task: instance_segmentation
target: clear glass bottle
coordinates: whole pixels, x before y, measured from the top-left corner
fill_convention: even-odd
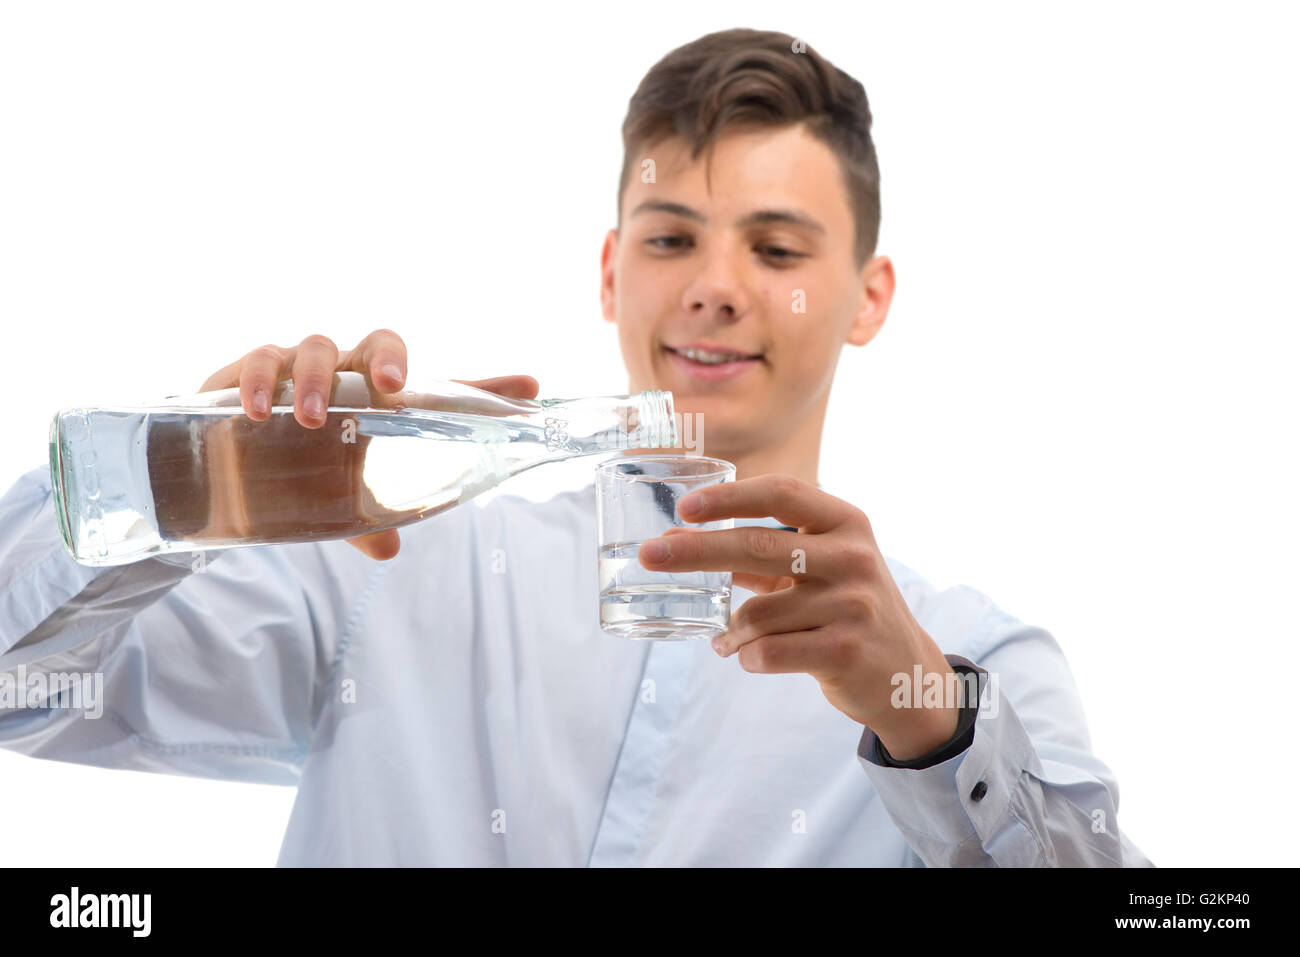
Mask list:
[[[64,409],[51,422],[50,455],[53,490],[61,536],[74,560],[89,565],[117,565],[161,553],[346,538],[406,525],[449,509],[536,465],[600,452],[673,446],[677,443],[671,392],[649,391],[633,396],[535,400],[511,399],[454,382],[431,382],[424,390],[379,396],[361,373],[342,372],[335,375],[324,426],[308,430],[294,419],[292,382],[281,382],[274,393],[270,418],[254,422],[243,413],[237,388],[170,398],[150,405]]]

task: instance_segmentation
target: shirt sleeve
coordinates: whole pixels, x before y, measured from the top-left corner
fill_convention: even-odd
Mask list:
[[[174,554],[111,567],[85,567],[68,556],[57,531],[48,468],[25,473],[0,499],[0,747],[35,757],[94,765],[276,784],[296,784],[351,610],[358,604],[378,566],[340,542]]]
[[[858,758],[888,812],[920,862],[926,866],[1154,866],[1119,829],[1117,818],[1119,793],[1114,774],[1092,753],[1080,699],[1061,648],[1049,632],[1015,620],[990,604],[978,640],[980,664],[957,654],[945,655],[950,665],[978,673],[978,706],[969,731],[934,753],[910,762],[891,762],[883,756],[878,737],[867,728],[860,739]]]

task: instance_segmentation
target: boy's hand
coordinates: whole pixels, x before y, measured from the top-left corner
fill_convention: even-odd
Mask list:
[[[940,649],[916,621],[891,576],[864,512],[800,479],[771,474],[705,488],[684,497],[677,507],[682,519],[692,522],[771,516],[799,532],[757,526],[709,531],[675,528],[639,548],[642,566],[654,571],[732,571],[733,584],[757,593],[734,612],[728,632],[714,639],[714,649],[724,657],[737,653],[743,669],[757,673],[807,673],[815,677],[830,704],[876,733],[893,758],[907,760],[934,751],[956,732],[960,702],[941,708],[894,708],[892,676],[901,672],[912,682],[914,666],[920,664],[923,674],[937,673],[945,686],[952,671]]]
[[[366,375],[374,392],[384,396],[398,392],[404,387],[407,369],[407,351],[403,340],[392,330],[382,329],[370,333],[352,350],[340,352],[330,339],[322,335],[310,335],[295,347],[262,346],[216,372],[204,382],[201,392],[239,387],[242,408],[249,418],[259,421],[269,418],[276,383],[289,377],[294,382],[294,418],[305,428],[320,428],[325,422],[333,373],[348,370]],[[475,381],[455,380],[474,387],[514,398],[535,398],[539,388],[537,381],[530,376],[507,376]],[[396,555],[401,545],[397,529],[390,529],[347,540],[374,560],[386,560]]]

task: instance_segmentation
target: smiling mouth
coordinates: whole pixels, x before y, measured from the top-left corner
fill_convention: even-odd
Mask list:
[[[664,349],[669,352],[706,366],[719,366],[741,361],[763,360],[763,354],[749,354],[732,351],[722,351],[691,348],[675,348],[665,345]]]

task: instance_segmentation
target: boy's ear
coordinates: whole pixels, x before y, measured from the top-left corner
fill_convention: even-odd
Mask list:
[[[861,273],[861,294],[859,307],[849,331],[846,342],[858,346],[864,346],[875,337],[886,319],[895,289],[895,278],[892,263],[886,256],[875,256],[865,264]]]
[[[614,264],[617,252],[618,242],[618,233],[616,229],[610,229],[605,238],[601,255],[601,280],[600,293],[602,313],[604,319],[609,322],[616,322],[614,290],[615,277]]]

